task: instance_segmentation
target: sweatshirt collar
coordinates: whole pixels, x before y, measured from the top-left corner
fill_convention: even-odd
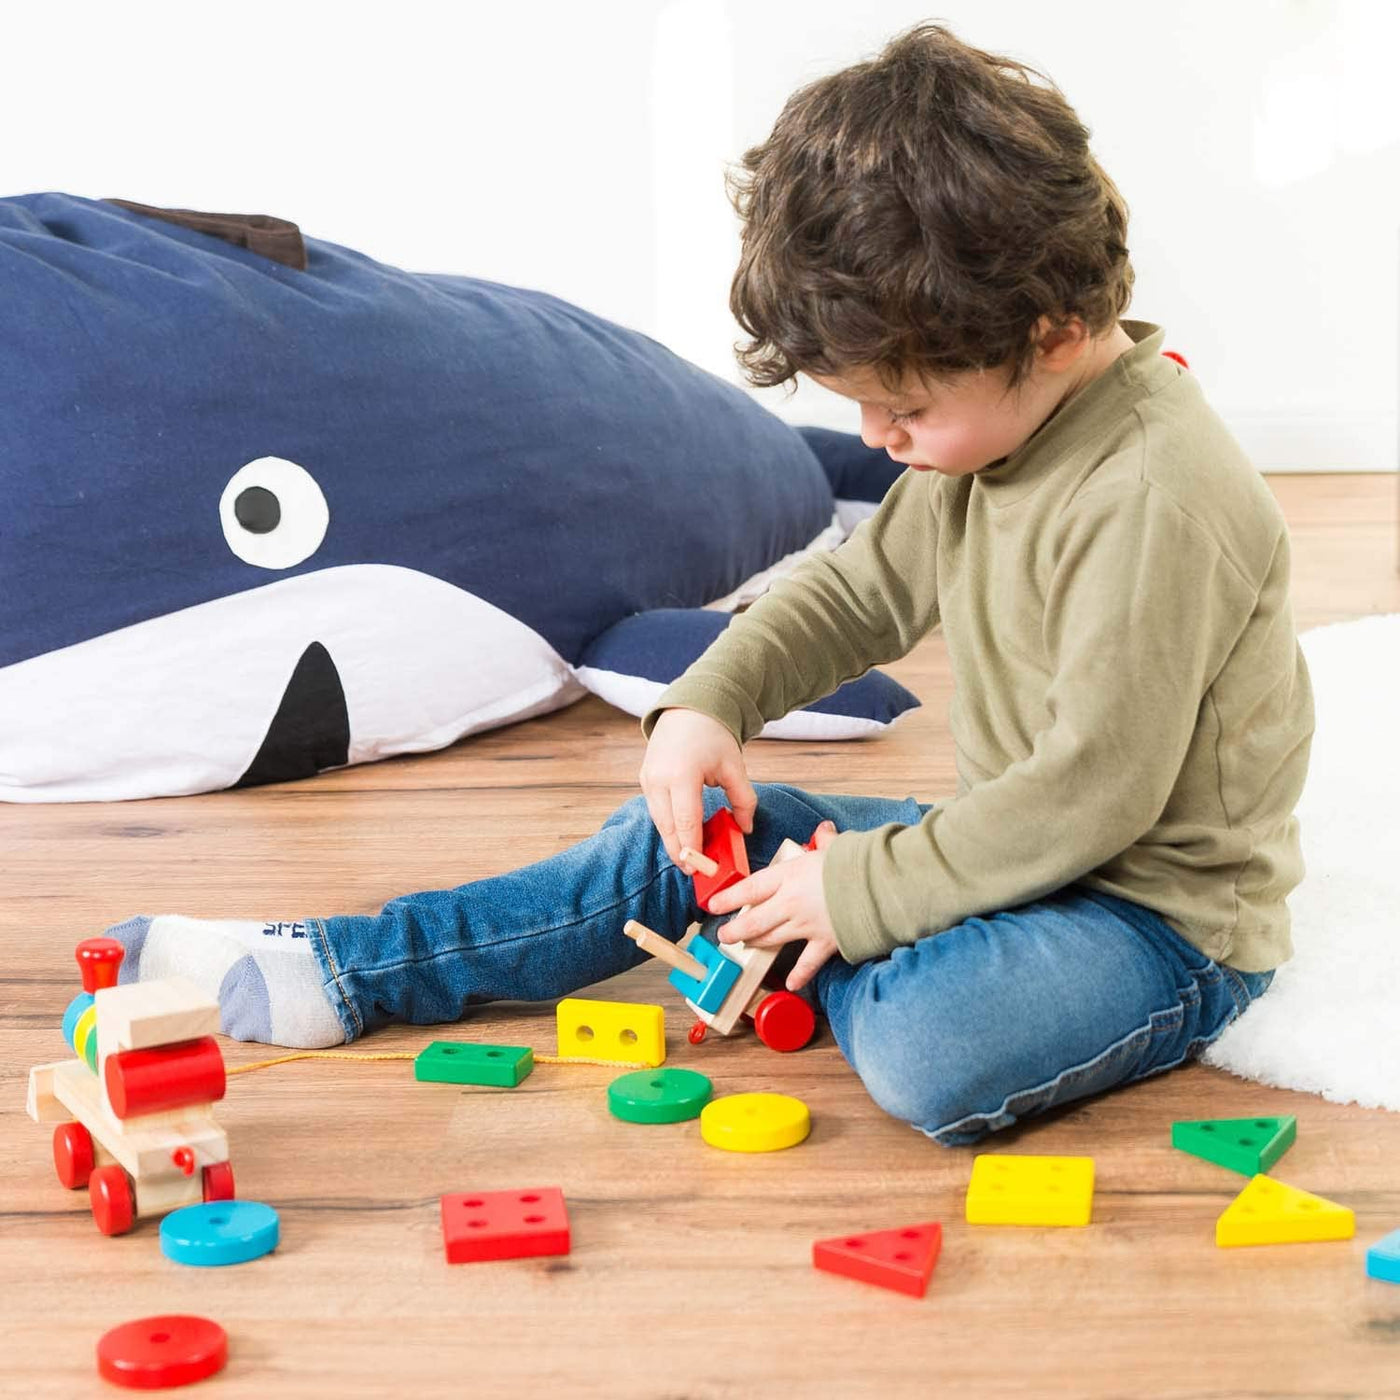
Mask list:
[[[1163,327],[1137,320],[1121,320],[1119,324],[1136,344],[1121,355],[1106,370],[1065,403],[1014,452],[973,475],[973,486],[987,491],[990,504],[1009,505],[1029,494],[1052,467],[1077,447],[1095,440],[1102,432],[1130,412],[1141,399],[1157,391],[1182,373],[1180,366],[1160,353],[1165,334]]]

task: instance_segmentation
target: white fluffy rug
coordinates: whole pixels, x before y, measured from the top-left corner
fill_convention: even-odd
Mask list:
[[[1317,1093],[1329,1100],[1400,1111],[1400,614],[1369,617],[1315,629],[1300,637],[1316,695],[1317,724],[1306,785],[1298,809],[1306,868],[1305,878],[1291,898],[1295,956],[1280,968],[1270,989],[1205,1052],[1204,1062],[1269,1085]]]

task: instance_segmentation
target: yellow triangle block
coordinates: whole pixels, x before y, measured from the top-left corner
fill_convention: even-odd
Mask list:
[[[1091,1219],[1094,1178],[1094,1159],[1085,1157],[985,1154],[976,1156],[966,1197],[966,1219],[968,1223],[1037,1226],[1087,1226]]]
[[[1216,1222],[1216,1244],[1221,1247],[1228,1247],[1348,1239],[1355,1235],[1355,1218],[1352,1210],[1260,1174],[1254,1176]]]

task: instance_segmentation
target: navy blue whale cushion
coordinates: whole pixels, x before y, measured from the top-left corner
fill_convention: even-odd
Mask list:
[[[593,640],[633,614],[738,605],[760,580],[845,536],[832,483],[839,443],[821,451],[747,395],[641,335],[546,294],[461,276],[411,274],[330,242],[306,237],[303,269],[208,233],[106,201],[48,192],[0,200],[0,716],[0,800],[108,800],[194,792],[309,775],[326,768],[439,747],[473,732],[561,707],[586,693],[576,670]]]
[[[638,716],[646,715],[662,692],[728,627],[732,614],[703,609],[687,610],[660,609],[619,621],[590,645],[578,670],[587,687],[611,703]],[[808,706],[766,724],[759,737],[803,740],[867,738],[877,735],[920,702],[909,690],[878,670],[872,670]]]

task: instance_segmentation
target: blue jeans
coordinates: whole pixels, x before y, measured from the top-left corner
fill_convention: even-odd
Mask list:
[[[832,958],[810,985],[842,1052],[878,1105],[946,1146],[972,1143],[1024,1117],[1168,1070],[1197,1056],[1268,987],[1274,973],[1246,973],[1215,963],[1144,907],[1077,885],[1034,903],[975,918],[859,965]],[[594,836],[555,856],[497,877],[391,900],[378,915],[309,919],[328,994],[350,1040],[386,1023],[438,1024],[459,1020],[468,1008],[497,1000],[556,1000],[648,958],[621,930],[633,918],[674,939],[703,914],[694,901],[692,881],[670,861],[640,795],[616,810]],[[918,822],[931,807],[912,800],[814,794],[783,784],[760,784],[753,832],[746,843],[754,870],[768,863],[785,837],[804,844],[820,820],[830,818],[840,831]],[[725,802],[720,788],[704,790],[705,817]]]

